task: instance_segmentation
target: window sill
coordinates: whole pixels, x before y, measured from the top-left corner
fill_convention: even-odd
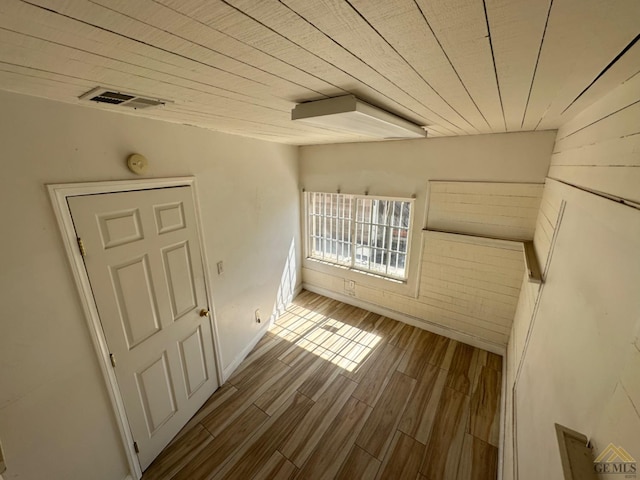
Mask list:
[[[406,285],[408,280],[397,279],[376,274],[372,272],[361,270],[354,268],[325,261],[311,257],[306,257],[306,260],[317,264],[324,265],[346,271],[352,272],[363,275],[367,277],[379,279],[391,282],[392,283],[400,285]]]

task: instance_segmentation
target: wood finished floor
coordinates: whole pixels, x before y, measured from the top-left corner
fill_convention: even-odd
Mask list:
[[[143,480],[168,479],[357,479],[476,480],[497,478],[499,414],[502,360],[499,356],[309,292],[303,291],[223,386],[219,388],[144,474]]]

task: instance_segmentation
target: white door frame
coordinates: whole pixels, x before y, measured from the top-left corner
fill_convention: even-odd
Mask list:
[[[212,314],[210,318],[215,361],[214,366],[220,386],[223,382],[222,362],[220,357],[219,338],[209,272],[196,186],[195,177],[177,177],[159,179],[141,179],[118,181],[94,182],[63,184],[51,184],[47,186],[66,251],[72,270],[92,339],[116,418],[129,465],[130,475],[136,479],[141,479],[142,471],[133,444],[133,439],[128,422],[123,402],[109,355],[109,351],[93,296],[88,275],[79,248],[71,214],[67,201],[67,197],[82,195],[154,189],[170,187],[190,186],[195,209],[197,229],[201,249],[206,296]]]

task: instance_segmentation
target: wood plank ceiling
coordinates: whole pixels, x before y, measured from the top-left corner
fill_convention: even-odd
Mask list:
[[[629,0],[218,0],[1,0],[0,5],[0,89],[79,104],[78,96],[97,86],[170,100],[167,106],[134,114],[288,144],[310,144],[372,140],[367,138],[291,122],[290,111],[297,103],[350,93],[427,128],[430,137],[557,128],[603,94],[640,70],[640,1]],[[98,106],[105,109],[131,112],[124,107]]]

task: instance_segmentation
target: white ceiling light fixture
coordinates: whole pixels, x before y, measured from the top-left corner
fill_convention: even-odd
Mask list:
[[[386,111],[357,99],[354,95],[346,95],[338,97],[298,104],[291,112],[291,119],[312,125],[335,130],[345,131],[361,135],[384,139],[421,138],[426,137],[426,132],[424,128]]]

